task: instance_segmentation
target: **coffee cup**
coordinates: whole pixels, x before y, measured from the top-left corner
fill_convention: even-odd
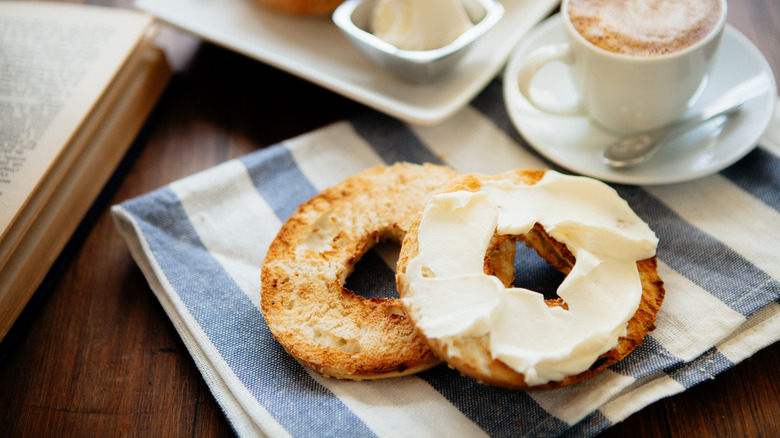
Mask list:
[[[517,76],[519,90],[531,104],[541,111],[557,115],[587,115],[607,129],[622,133],[634,133],[658,128],[680,119],[702,94],[715,59],[726,22],[727,0],[563,0],[561,7],[562,22],[567,36],[566,41],[540,47],[523,60]],[[574,87],[579,93],[575,103],[546,99],[537,99],[532,91],[532,83],[542,68],[553,61],[562,61],[570,66]]]

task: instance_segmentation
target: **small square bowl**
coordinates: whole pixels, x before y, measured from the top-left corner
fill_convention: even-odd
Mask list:
[[[426,83],[441,76],[453,68],[467,52],[474,42],[495,25],[504,14],[504,8],[495,0],[462,0],[466,11],[475,26],[466,31],[451,43],[438,49],[419,51],[401,50],[372,34],[369,29],[371,14],[376,0],[347,0],[334,11],[332,18],[337,26],[358,49],[372,61],[397,76],[414,83]]]

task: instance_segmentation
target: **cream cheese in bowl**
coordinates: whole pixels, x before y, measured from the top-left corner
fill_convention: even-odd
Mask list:
[[[462,58],[475,41],[495,25],[503,15],[505,9],[495,0],[347,0],[334,11],[333,21],[354,45],[373,62],[396,76],[414,83],[423,83],[431,81],[450,71]]]
[[[402,50],[429,50],[438,49],[451,43],[468,30],[474,26],[461,0],[378,0],[373,9],[370,31],[376,36]]]

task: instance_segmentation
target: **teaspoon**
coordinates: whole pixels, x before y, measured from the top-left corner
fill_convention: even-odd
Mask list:
[[[719,101],[709,106],[698,114],[675,124],[655,130],[629,136],[618,140],[607,147],[602,154],[602,161],[612,167],[623,168],[636,166],[646,162],[663,146],[673,139],[712,119],[722,116],[728,116],[740,110],[745,102],[744,97],[736,100],[731,99],[727,102]]]

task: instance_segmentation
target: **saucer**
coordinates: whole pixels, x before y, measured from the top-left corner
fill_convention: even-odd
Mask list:
[[[601,153],[607,145],[618,139],[617,135],[601,127],[586,116],[562,116],[545,113],[532,106],[520,92],[516,80],[520,66],[530,53],[540,46],[564,42],[566,38],[561,16],[557,14],[543,22],[523,39],[512,53],[504,73],[504,99],[511,120],[528,144],[549,160],[571,171],[610,182],[641,185],[670,184],[699,178],[719,171],[738,161],[755,147],[768,126],[773,114],[777,90],[772,70],[760,52],[749,39],[728,24],[725,30],[719,53],[705,89],[697,102],[688,112],[694,113],[715,100],[727,91],[748,80],[762,84],[764,90],[745,104],[742,111],[725,122],[716,120],[707,125],[711,129],[696,129],[670,142],[645,164],[636,168],[622,169],[612,168],[601,162]],[[530,91],[541,98],[552,95],[560,102],[576,102],[577,96],[568,67],[556,62],[546,66],[539,72]]]

